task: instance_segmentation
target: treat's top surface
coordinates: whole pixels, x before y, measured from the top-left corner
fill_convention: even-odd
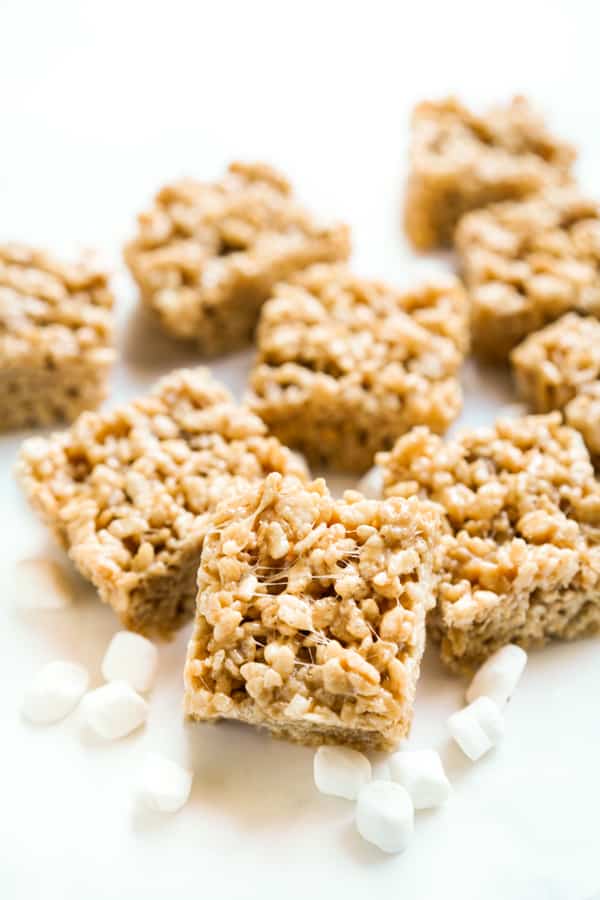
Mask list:
[[[413,164],[419,169],[438,171],[441,175],[446,171],[468,171],[478,176],[481,181],[492,182],[517,177],[528,178],[537,176],[547,181],[556,183],[565,180],[576,153],[573,147],[550,133],[543,119],[523,96],[515,96],[509,104],[493,107],[481,116],[473,113],[454,98],[450,97],[439,101],[426,101],[417,105],[413,114],[413,133],[412,156]]]
[[[430,282],[412,291],[400,291],[382,283],[359,278],[343,265],[315,265],[276,287],[273,298],[264,305],[258,332],[259,361],[274,366],[295,363],[309,370],[349,381],[369,390],[394,391],[398,381],[419,376],[434,380],[453,375],[460,366],[468,341],[465,294],[459,281],[452,277]]]
[[[198,618],[186,673],[188,686],[209,704],[221,704],[221,712],[251,697],[274,719],[287,718],[355,727],[363,713],[371,723],[399,720],[403,703],[408,701],[422,647],[424,613],[433,601],[426,565],[431,563],[431,545],[439,524],[434,506],[416,500],[371,501],[356,492],[347,492],[341,500],[332,499],[322,478],[306,485],[293,478],[273,474],[241,496],[219,507],[205,541],[198,579]]]
[[[109,347],[112,340],[112,315],[113,297],[109,289],[107,273],[86,259],[71,264],[60,262],[48,254],[21,244],[0,244],[0,364],[44,364],[51,368],[57,363],[77,360],[83,358],[90,361],[111,361],[114,354]]]
[[[379,461],[384,469],[384,491],[387,496],[420,494],[442,505],[449,529],[442,542],[443,570],[440,594],[443,600],[464,602],[457,609],[474,616],[483,604],[494,604],[493,598],[517,590],[552,588],[574,582],[583,587],[600,584],[600,486],[595,479],[589,456],[578,431],[562,425],[560,413],[498,420],[495,427],[469,431],[446,443],[422,427],[401,438],[390,454],[380,454]]]
[[[600,374],[600,321],[593,317],[583,317],[574,313],[570,313],[545,328],[532,334],[512,352],[511,359],[514,365],[526,372],[535,373],[536,377],[547,384],[556,385],[568,384],[574,388],[596,379]]]
[[[230,165],[225,176],[217,182],[203,182],[187,178],[165,187],[156,196],[154,206],[138,217],[138,236],[126,247],[126,258],[144,288],[150,291],[191,287],[201,290],[209,297],[231,277],[251,277],[260,273],[260,262],[277,254],[279,250],[296,245],[307,237],[324,238],[346,230],[343,226],[322,227],[294,200],[290,185],[283,175],[264,163],[247,164],[237,162]]]
[[[565,187],[550,190],[543,194],[519,203],[509,202],[501,203],[467,214],[459,223],[456,234],[456,244],[462,260],[467,281],[474,289],[473,296],[479,306],[498,306],[515,310],[532,305],[546,309],[549,316],[555,318],[567,309],[574,308],[595,313],[600,311],[600,218],[598,204],[582,196],[577,189]]]
[[[258,418],[234,403],[228,391],[211,377],[207,369],[179,370],[161,380],[150,394],[108,413],[85,412],[68,431],[46,439],[34,438],[25,443],[21,453],[20,471],[28,493],[57,526],[66,530],[69,544],[87,546],[106,571],[146,571],[149,567],[162,565],[164,571],[169,558],[184,542],[203,537],[210,510],[231,491],[274,470],[304,473],[294,456],[275,439],[266,436],[266,428]]]

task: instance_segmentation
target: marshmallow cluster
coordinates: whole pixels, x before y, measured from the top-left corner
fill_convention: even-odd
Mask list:
[[[363,754],[348,748],[324,746],[316,751],[313,765],[315,785],[321,793],[356,801],[355,820],[357,830],[363,838],[386,853],[400,853],[407,847],[413,835],[415,811],[438,807],[447,801],[451,792],[451,786],[438,753],[432,749],[414,750],[403,749],[372,765]],[[496,652],[484,663],[474,677],[467,691],[468,705],[450,716],[447,723],[450,733],[465,754],[474,762],[499,743],[504,733],[504,721],[501,709],[512,695],[525,668],[528,655],[516,645],[507,645]],[[360,487],[366,494],[371,470],[366,477],[368,483]]]
[[[22,714],[31,722],[49,724],[64,718],[81,702],[82,718],[90,729],[105,740],[117,740],[130,734],[145,723],[149,709],[148,703],[140,694],[150,691],[155,679],[158,660],[157,648],[148,640],[134,633],[122,631],[114,635],[105,653],[100,669],[107,683],[87,693],[89,679],[88,672],[80,665],[66,661],[53,661],[39,670],[26,690],[22,704]],[[158,753],[146,753],[139,771],[137,782],[137,793],[146,806],[158,812],[176,812],[186,803],[191,790],[193,773]],[[25,566],[27,576],[34,575],[38,589],[40,575],[48,577],[47,567]],[[43,598],[50,596],[45,581],[38,596],[38,604],[57,609],[58,603],[48,603]],[[324,778],[327,782],[327,765],[325,760]],[[24,593],[31,596],[31,587]]]
[[[372,781],[372,766],[363,754],[348,748],[324,746],[317,750],[314,757],[314,778],[317,789],[322,793],[356,801],[355,820],[357,829],[363,838],[388,853],[398,853],[404,850],[410,841],[414,828],[414,811],[439,805],[448,798],[450,786],[438,754],[432,750],[398,752],[385,761],[375,764],[379,776]]]

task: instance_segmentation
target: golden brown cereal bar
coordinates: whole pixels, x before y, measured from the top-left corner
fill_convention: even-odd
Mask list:
[[[347,492],[341,500],[332,499],[322,479],[306,484],[295,478],[273,474],[232,501],[220,504],[205,540],[198,577],[197,613],[185,670],[185,708],[189,717],[199,720],[234,719],[267,728],[273,735],[309,744],[343,743],[364,749],[390,749],[408,732],[425,635],[425,614],[432,604],[432,548],[440,520],[433,506],[413,498],[371,502],[356,492]]]

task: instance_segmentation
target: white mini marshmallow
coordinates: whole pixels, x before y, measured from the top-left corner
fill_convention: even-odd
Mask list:
[[[391,756],[389,763],[392,779],[406,788],[410,795],[416,810],[439,806],[447,800],[451,790],[450,783],[444,771],[439,754],[432,749],[399,751]]]
[[[40,724],[49,724],[59,721],[67,715],[76,707],[87,688],[89,680],[88,671],[82,666],[68,661],[55,661],[47,664],[37,672],[25,693],[22,708],[23,714],[29,721]]]
[[[361,492],[366,498],[380,500],[383,495],[383,471],[379,466],[374,466],[367,471],[357,484],[357,490]]]
[[[127,631],[120,631],[114,635],[105,654],[102,664],[102,673],[107,682],[118,681],[126,681],[135,691],[146,692],[151,688],[154,682],[158,661],[158,653],[154,644],[140,635]]]
[[[126,681],[113,681],[87,694],[82,702],[82,706],[85,720],[92,729],[105,739],[112,740],[126,736],[141,725],[146,720],[148,712],[148,706],[145,700],[136,693]]]
[[[155,811],[172,813],[178,811],[188,800],[192,786],[193,772],[184,768],[173,761],[155,752],[150,752],[145,755],[141,768],[139,784],[139,794],[147,806]]]
[[[57,610],[71,607],[73,598],[70,585],[64,569],[54,560],[41,557],[34,557],[21,560],[16,564],[13,573],[3,572],[3,581],[10,577],[12,581],[12,585],[19,607],[24,610]]]
[[[473,761],[477,760],[487,752],[500,741],[504,733],[504,721],[498,705],[488,697],[482,696],[466,707],[450,716],[447,722],[450,733],[465,754]]]
[[[498,650],[486,660],[476,673],[466,693],[467,702],[470,703],[482,696],[487,696],[496,702],[499,707],[503,706],[513,694],[527,663],[527,654],[522,648],[513,644],[508,644]]]
[[[315,752],[313,767],[315,785],[320,792],[328,795],[346,798],[351,800],[356,798],[361,787],[371,780],[371,765],[368,759],[360,752],[344,747],[322,746]]]
[[[408,791],[400,785],[391,781],[372,781],[360,790],[357,801],[355,816],[357,830],[363,838],[388,853],[398,853],[404,850],[410,841],[414,830],[414,814],[413,805]]]

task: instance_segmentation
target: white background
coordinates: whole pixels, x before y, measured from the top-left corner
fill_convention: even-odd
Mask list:
[[[412,257],[401,233],[399,214],[410,108],[420,98],[454,92],[476,105],[504,99],[517,90],[532,95],[559,131],[582,147],[579,174],[587,189],[600,195],[599,62],[600,13],[595,2],[323,2],[157,3],[0,0],[0,233],[58,249],[74,243],[100,247],[117,272],[121,360],[109,403],[137,393],[161,373],[195,358],[156,335],[135,311],[135,291],[120,267],[119,247],[134,227],[134,217],[161,183],[178,175],[218,176],[231,158],[267,159],[289,173],[307,205],[349,221],[354,228],[355,266],[362,273],[406,282],[432,263]],[[419,814],[414,842],[404,856],[387,858],[354,834],[351,804],[317,795],[311,781],[311,751],[279,743],[238,726],[190,727],[181,725],[181,669],[187,631],[160,652],[161,671],[146,729],[116,745],[104,745],[83,734],[77,713],[55,728],[28,727],[18,716],[23,686],[40,664],[61,657],[85,662],[98,685],[101,655],[117,623],[81,583],[77,607],[67,612],[30,616],[17,612],[14,586],[8,573],[0,598],[0,892],[1,900],[59,900],[222,898],[392,897],[475,900],[586,900],[600,890],[599,642],[592,640],[535,653],[508,712],[508,733],[502,748],[474,766],[448,744],[443,722],[461,701],[463,686],[440,669],[434,649],[427,652],[410,745],[439,747],[456,790],[445,810]],[[197,773],[190,804],[174,818],[141,814],[132,804],[131,789],[142,751],[150,746],[192,763]],[[49,550],[13,483],[11,469],[22,434],[0,440],[0,522],[4,573],[18,557]],[[496,406],[512,399],[507,379],[484,377],[469,366],[464,379],[468,400],[463,421],[491,422]],[[250,353],[217,362],[212,368],[239,394],[243,386]]]

